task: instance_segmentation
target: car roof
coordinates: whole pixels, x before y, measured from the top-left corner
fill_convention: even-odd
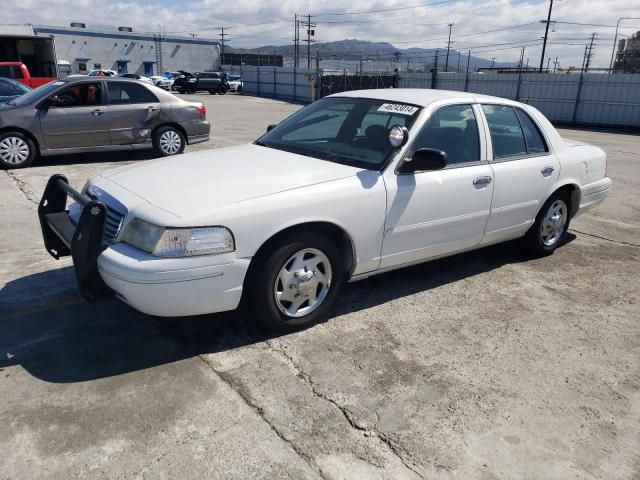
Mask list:
[[[356,90],[337,93],[329,97],[355,97],[407,103],[425,107],[432,103],[444,100],[454,102],[460,101],[501,103],[506,104],[514,104],[518,103],[507,99],[479,94],[466,92],[441,90],[410,88],[389,88],[385,89]]]

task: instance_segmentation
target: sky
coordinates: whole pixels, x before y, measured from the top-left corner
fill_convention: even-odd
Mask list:
[[[316,42],[349,39],[390,42],[397,47],[446,48],[449,30],[448,24],[453,23],[451,48],[467,52],[470,48],[473,55],[486,58],[496,57],[496,61],[517,61],[520,57],[521,47],[525,45],[525,59],[532,65],[538,65],[541,57],[541,40],[545,27],[541,20],[546,19],[550,0],[351,0],[347,2],[339,0],[191,0],[187,1],[171,0],[22,0],[2,9],[2,23],[26,23],[64,26],[73,21],[85,22],[89,26],[132,26],[135,31],[156,31],[160,28],[170,34],[184,35],[193,34],[203,38],[218,38],[218,27],[225,26],[230,45],[236,48],[289,44],[293,42],[295,13],[314,16]],[[593,51],[592,67],[608,67],[611,58],[616,23],[620,17],[640,17],[640,0],[554,0],[549,42],[544,60],[558,58],[560,67],[581,66],[586,44],[593,33],[597,33]],[[640,19],[622,20],[619,38],[625,38],[640,30]]]

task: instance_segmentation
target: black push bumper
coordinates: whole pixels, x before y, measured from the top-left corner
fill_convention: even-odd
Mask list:
[[[90,302],[108,295],[110,291],[98,273],[97,260],[100,254],[107,248],[107,244],[103,241],[103,232],[107,209],[103,203],[93,199],[77,191],[70,186],[66,177],[62,175],[57,174],[50,177],[38,208],[38,213],[46,249],[56,259],[71,255],[73,262],[79,291],[83,298]],[[67,195],[82,207],[78,223],[73,222],[66,207]]]

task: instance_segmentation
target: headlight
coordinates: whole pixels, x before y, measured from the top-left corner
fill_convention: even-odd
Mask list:
[[[139,219],[135,217],[127,226],[122,238],[123,241],[159,257],[176,257],[202,255],[231,252],[235,250],[233,235],[229,230],[223,227],[172,228],[164,228]]]

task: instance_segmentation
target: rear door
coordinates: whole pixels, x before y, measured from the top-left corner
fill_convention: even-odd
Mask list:
[[[494,175],[494,188],[491,212],[483,243],[490,243],[523,235],[533,222],[542,203],[557,180],[560,172],[559,160],[554,153],[550,151],[549,144],[540,128],[524,110],[517,107],[502,105],[483,105],[482,110],[488,126],[492,150],[492,164]]]
[[[159,118],[160,112],[160,103],[157,97],[145,86],[138,82],[115,81],[111,82],[107,81],[108,91],[109,112],[107,117],[110,141],[112,145],[125,145],[144,142],[150,136],[151,130]]]
[[[66,87],[50,98],[52,104],[48,109],[39,109],[39,115],[41,127],[47,148],[52,149],[103,146],[109,145],[109,138],[107,124],[104,85],[102,81],[93,82],[79,82]]]

